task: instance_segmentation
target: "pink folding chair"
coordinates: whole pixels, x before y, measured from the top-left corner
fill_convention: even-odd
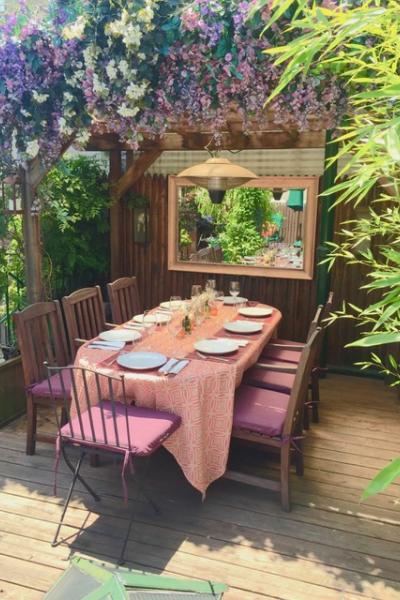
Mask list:
[[[52,545],[56,546],[60,530],[77,480],[78,479],[96,501],[101,500],[80,474],[81,465],[87,453],[99,454],[104,453],[122,457],[122,467],[121,474],[125,503],[128,499],[127,486],[125,476],[128,465],[133,472],[133,459],[151,456],[173,432],[179,427],[181,420],[177,415],[142,407],[137,407],[126,396],[124,375],[111,376],[75,366],[61,368],[48,366],[49,385],[51,390],[53,378],[57,374],[64,392],[64,406],[68,419],[67,424],[62,424],[57,418],[58,432],[56,446],[55,487],[56,494],[56,480],[59,461],[62,455],[73,476],[60,519]],[[122,564],[133,520],[132,513],[119,561]],[[67,448],[79,448],[80,454],[75,466],[68,455]],[[146,498],[157,512],[157,507],[144,492],[143,485],[139,490]],[[67,382],[71,383],[71,395],[70,404],[67,391]]]

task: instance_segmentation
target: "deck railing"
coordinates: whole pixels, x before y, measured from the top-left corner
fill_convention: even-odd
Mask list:
[[[5,359],[11,358],[17,354],[16,345],[16,340],[13,322],[13,314],[18,310],[22,310],[24,299],[24,282],[14,273],[7,272],[5,275],[5,284],[0,287],[0,348]]]

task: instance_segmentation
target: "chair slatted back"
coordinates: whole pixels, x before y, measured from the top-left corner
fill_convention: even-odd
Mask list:
[[[283,437],[292,436],[297,430],[301,424],[304,404],[308,391],[311,372],[314,365],[315,359],[320,350],[320,348],[323,338],[323,329],[317,328],[313,333],[302,350],[300,359],[291,393],[285,422],[283,430]]]
[[[126,396],[124,376],[111,376],[89,369],[72,366],[61,368],[47,366],[51,394],[51,376],[55,374],[59,375],[63,391],[63,400],[65,412],[67,416],[67,423],[61,432],[62,425],[56,412],[57,423],[60,435],[88,445],[108,449],[133,450],[133,442],[129,425],[128,409],[129,405]],[[71,393],[69,397],[66,382],[71,380]]]
[[[62,298],[62,303],[69,343],[72,355],[74,355],[77,347],[80,344],[75,341],[78,339],[89,340],[95,337],[105,329],[105,312],[100,286],[96,286],[91,288],[84,288],[76,291]]]
[[[28,385],[42,381],[46,378],[47,374],[44,364],[45,361],[51,365],[66,365],[69,361],[69,356],[59,301],[53,301],[36,303],[14,314],[14,319],[17,338],[22,360],[25,384]]]
[[[326,322],[324,325],[324,322],[329,316],[332,311],[334,295],[334,291],[330,291],[328,298],[325,304],[321,313],[320,322],[321,326],[326,326]]]
[[[308,331],[306,341],[308,342],[311,338],[313,334],[316,330],[320,323],[321,319],[321,317],[324,307],[323,305],[318,305],[317,309],[312,321],[311,322]]]
[[[141,313],[141,305],[136,277],[123,277],[111,283],[107,284],[108,294],[110,304],[113,323],[121,324],[131,319],[133,316]]]

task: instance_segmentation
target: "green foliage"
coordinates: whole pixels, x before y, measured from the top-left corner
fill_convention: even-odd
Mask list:
[[[192,239],[188,232],[185,228],[181,228],[180,231],[180,240],[179,242],[182,247],[190,246],[192,242]]]
[[[271,203],[272,193],[268,190],[260,188],[243,187],[233,189],[228,192],[226,201],[231,208],[229,211],[228,223],[245,223],[255,228],[258,233],[261,234],[264,222],[270,222],[275,211],[274,210]]]
[[[338,195],[337,202],[351,202],[356,205],[368,199],[370,191],[378,184],[378,197],[373,203],[369,203],[366,216],[343,225],[340,243],[331,244],[330,255],[326,260],[330,266],[339,259],[348,264],[367,271],[368,283],[363,287],[379,296],[379,300],[365,307],[348,304],[331,316],[331,322],[344,318],[355,320],[363,332],[351,346],[369,347],[400,342],[400,316],[400,73],[399,69],[400,51],[400,13],[398,0],[362,0],[353,8],[344,4],[331,9],[310,4],[305,0],[284,1],[273,0],[275,19],[283,7],[295,6],[297,11],[288,30],[298,30],[299,35],[283,47],[266,51],[277,56],[276,63],[285,67],[281,82],[270,97],[269,102],[302,72],[304,76],[311,70],[338,77],[345,83],[348,94],[348,115],[337,138],[339,150],[332,160],[348,157],[338,177],[341,181],[324,193]],[[400,385],[400,368],[394,355],[384,360],[373,352],[369,361],[362,364],[363,368],[376,367],[384,374],[393,376],[393,385]],[[365,497],[382,490],[400,474],[400,459],[396,459],[376,477],[364,493]]]
[[[246,222],[230,221],[226,227],[224,232],[219,235],[219,240],[223,253],[225,262],[236,263],[241,262],[243,257],[253,255],[260,251],[264,245],[263,239],[255,227]]]
[[[45,268],[49,297],[58,297],[80,287],[105,282],[108,276],[109,260],[109,220],[108,209],[111,201],[108,190],[107,175],[100,163],[94,159],[83,156],[62,160],[48,175],[38,191],[43,203],[43,207],[41,223],[43,243],[46,262]]]
[[[395,458],[392,462],[379,472],[373,480],[369,484],[362,494],[362,499],[364,500],[371,496],[383,491],[395,480],[400,477],[400,458]]]

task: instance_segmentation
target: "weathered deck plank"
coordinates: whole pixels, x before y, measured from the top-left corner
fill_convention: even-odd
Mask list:
[[[359,503],[360,492],[377,470],[400,451],[400,410],[395,394],[376,381],[330,376],[322,385],[321,424],[312,426],[305,445],[306,475],[300,479],[293,475],[293,510],[290,514],[282,513],[274,494],[228,481],[219,481],[211,488],[204,504],[187,483],[169,454],[162,452],[153,465],[149,485],[152,496],[162,505],[163,517],[155,517],[145,503],[136,500],[137,516],[128,547],[128,565],[185,577],[211,578],[227,582],[231,587],[226,600],[355,600],[362,597],[388,600],[400,598],[400,508],[397,503],[400,491],[398,484],[364,504]],[[25,456],[23,424],[19,423],[0,431],[0,598],[36,600],[63,571],[72,551],[113,562],[118,556],[130,509],[122,504],[119,470],[110,464],[96,469],[85,466],[84,473],[103,498],[98,505],[81,489],[73,500],[61,535],[66,542],[53,549],[50,544],[69,480],[68,470],[61,465],[58,481],[58,495],[53,495],[53,447],[39,444],[36,456]],[[234,453],[242,468],[260,472],[266,469],[276,469],[276,464],[261,454],[238,449]],[[51,418],[44,416],[46,429],[52,427]]]

